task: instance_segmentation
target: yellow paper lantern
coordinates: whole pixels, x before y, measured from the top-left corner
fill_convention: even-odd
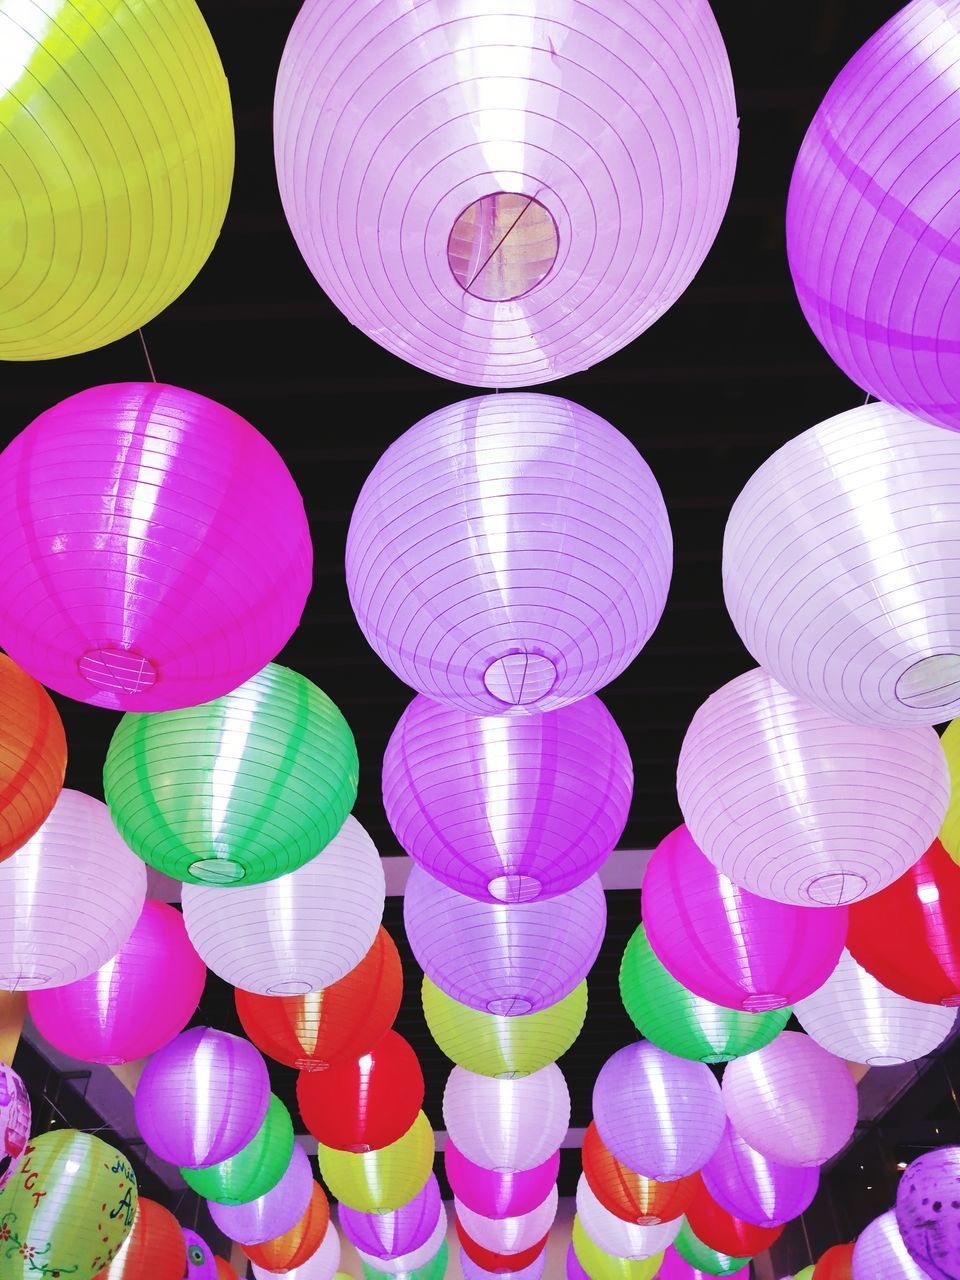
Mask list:
[[[396,1142],[374,1151],[363,1153],[354,1153],[338,1150],[318,1142],[318,1161],[321,1175],[333,1197],[357,1211],[371,1213],[386,1213],[401,1208],[416,1196],[426,1183],[433,1167],[435,1148],[433,1129],[422,1110],[409,1130]]]
[[[950,723],[941,738],[941,743],[948,763],[950,783],[950,800],[939,837],[940,841],[955,862],[960,863],[960,718]]]
[[[649,1258],[638,1260],[617,1257],[603,1251],[587,1234],[579,1217],[575,1215],[572,1236],[574,1252],[582,1267],[593,1280],[652,1280],[657,1275],[664,1257],[662,1252]]]

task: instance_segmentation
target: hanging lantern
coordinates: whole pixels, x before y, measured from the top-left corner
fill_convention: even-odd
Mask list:
[[[216,1258],[211,1248],[194,1232],[184,1229],[183,1233],[187,1249],[187,1265],[186,1280],[218,1280],[216,1268]]]
[[[0,1060],[0,1192],[13,1177],[22,1161],[30,1136],[32,1112],[29,1096],[19,1075],[10,1067]]]
[[[435,1147],[433,1130],[425,1114],[421,1111],[411,1127],[397,1142],[379,1150],[361,1154],[344,1152],[318,1144],[318,1160],[322,1177],[332,1195],[351,1208],[368,1213],[387,1213],[401,1208],[422,1190],[432,1170]]]
[[[269,1076],[261,1055],[246,1040],[212,1028],[196,1027],[182,1033],[149,1060],[139,1080],[135,1097],[135,1111],[138,1130],[152,1152],[169,1163],[195,1168],[212,1166],[239,1153],[255,1136],[264,1121],[270,1096]]]
[[[826,1251],[814,1266],[811,1280],[852,1280],[853,1274],[852,1268],[854,1248],[854,1244],[843,1244],[832,1247]]]
[[[950,800],[938,839],[955,862],[960,861],[960,721],[952,721],[947,727],[940,739],[948,766],[950,781]]]
[[[0,539],[5,550],[0,570],[0,642],[12,658],[43,683],[77,700],[120,710],[161,711],[208,701],[240,686],[276,655],[298,624],[311,582],[312,550],[301,497],[280,455],[249,423],[225,407],[192,392],[164,384],[130,383],[95,387],[68,398],[42,414],[0,454]]]
[[[662,1224],[641,1226],[635,1223],[628,1223],[605,1208],[593,1193],[585,1176],[581,1175],[578,1183],[576,1197],[576,1211],[584,1231],[597,1246],[605,1252],[624,1259],[644,1259],[659,1255],[672,1243],[681,1225],[680,1217]]]
[[[445,1242],[447,1231],[447,1219],[445,1210],[441,1207],[437,1221],[429,1239],[417,1249],[391,1259],[368,1255],[363,1250],[357,1250],[362,1264],[371,1266],[380,1274],[393,1276],[414,1273],[422,1267],[430,1263],[436,1256],[440,1248]]]
[[[320,990],[343,978],[369,951],[381,922],[385,898],[385,879],[379,855],[365,829],[351,815],[319,856],[289,874],[261,884],[220,887],[185,884],[183,891],[184,918],[193,944],[211,969],[231,985],[265,995],[295,995]]]
[[[819,1166],[842,1149],[853,1133],[857,1116],[857,1090],[846,1064],[827,1052],[806,1035],[785,1031],[771,1044],[753,1054],[730,1063],[725,1069],[722,1092],[729,1120],[737,1134],[756,1151],[771,1160],[793,1166]]]
[[[713,1202],[735,1218],[765,1229],[781,1227],[804,1212],[812,1202],[819,1187],[819,1170],[816,1166],[800,1167],[781,1164],[762,1155],[749,1146],[729,1124],[718,1148],[702,1171],[703,1183]],[[690,1221],[699,1236],[707,1240],[709,1229],[697,1230],[705,1221],[694,1214]],[[757,1252],[761,1250],[734,1247],[733,1252]]]
[[[339,1221],[341,1230],[353,1246],[373,1259],[394,1259],[422,1248],[430,1239],[441,1216],[441,1200],[439,1186],[435,1176],[431,1173],[421,1191],[407,1203],[395,1211],[384,1214],[375,1214],[359,1212],[345,1205],[339,1207]],[[444,1213],[443,1219],[446,1230],[446,1217]]]
[[[610,1057],[600,1071],[593,1092],[593,1114],[598,1134],[609,1151],[631,1170],[658,1181],[669,1181],[687,1176],[701,1169],[718,1147],[725,1123],[719,1085],[706,1065],[672,1057],[647,1041],[627,1046]]]
[[[488,1218],[505,1218],[530,1213],[547,1198],[558,1177],[560,1164],[559,1150],[555,1150],[547,1159],[527,1170],[491,1170],[473,1162],[461,1153],[448,1135],[444,1156],[445,1174],[456,1199],[471,1210]]]
[[[718,1252],[733,1256],[753,1256],[767,1249],[779,1238],[783,1231],[783,1224],[771,1227],[755,1225],[733,1215],[715,1201],[702,1181],[686,1213],[686,1221],[690,1229],[703,1244]]]
[[[335,1228],[331,1223],[313,1255],[297,1266],[284,1273],[283,1280],[333,1280],[337,1276],[341,1258],[340,1240]],[[276,1274],[254,1262],[253,1273],[256,1280],[276,1280]]]
[[[644,1227],[655,1226],[676,1220],[685,1212],[697,1188],[696,1175],[665,1182],[657,1182],[634,1173],[614,1157],[600,1139],[595,1122],[591,1121],[584,1135],[582,1153],[584,1176],[598,1202],[613,1215],[625,1222]]]
[[[547,1258],[546,1248],[534,1261],[520,1271],[514,1269],[501,1274],[502,1280],[541,1280],[545,1273]],[[459,1252],[459,1261],[464,1280],[489,1280],[492,1273],[477,1265],[461,1248]]]
[[[762,897],[807,907],[832,906],[869,897],[903,874],[923,853],[939,831],[949,797],[949,781],[944,753],[934,729],[916,724],[897,729],[853,725],[798,698],[758,667],[721,687],[695,713],[682,744],[677,773],[678,798],[690,834],[715,867],[738,885]]]
[[[309,1159],[301,1146],[295,1142],[287,1169],[274,1187],[256,1199],[234,1206],[208,1201],[208,1208],[215,1225],[229,1239],[243,1245],[260,1244],[285,1233],[298,1223],[310,1204],[314,1183]]]
[[[332,1231],[336,1234],[330,1223],[329,1204],[322,1188],[312,1181],[310,1194],[304,1211],[292,1226],[268,1240],[255,1244],[244,1244],[243,1251],[254,1264],[271,1272],[282,1271],[294,1271],[314,1257]],[[339,1240],[337,1246],[337,1261],[333,1264],[332,1271],[339,1265]]]
[[[815,910],[765,899],[735,885],[708,861],[683,825],[662,840],[646,867],[643,882],[643,911],[647,937],[654,952],[675,979],[702,998],[729,1008],[760,1012],[784,1008],[819,988],[836,966],[842,952],[848,924],[847,908]]]
[[[462,1251],[479,1267],[491,1273],[501,1275],[529,1267],[545,1250],[548,1237],[547,1235],[525,1250],[514,1253],[501,1253],[484,1248],[470,1238],[459,1219],[456,1223],[457,1235]]]
[[[447,1243],[445,1239],[438,1252],[433,1259],[415,1270],[398,1274],[394,1280],[445,1280],[447,1273],[449,1254]],[[363,1263],[363,1274],[366,1280],[381,1280],[383,1273],[367,1263]],[[295,1277],[285,1277],[285,1280],[313,1280],[313,1277]],[[263,1276],[258,1276],[256,1280],[269,1280]]]
[[[896,1220],[907,1252],[926,1274],[938,1280],[951,1280],[960,1270],[960,1212],[956,1190],[960,1175],[960,1146],[946,1146],[926,1153],[910,1164],[899,1181],[896,1202]]]
[[[354,509],[347,540],[346,571],[352,606],[362,630],[380,658],[413,689],[473,715],[537,714],[566,706],[601,688],[628,666],[653,633],[664,607],[672,568],[672,541],[666,508],[654,475],[630,441],[603,419],[568,400],[529,394],[508,394],[463,401],[427,417],[393,443],[368,476]],[[424,524],[424,504],[438,516]]]
[[[713,1249],[697,1238],[685,1219],[673,1245],[675,1252],[694,1269],[694,1273],[703,1272],[710,1276],[728,1277],[736,1275],[749,1266],[750,1257],[734,1257]]]
[[[448,1078],[443,1097],[443,1115],[447,1133],[460,1152],[473,1162],[496,1172],[532,1169],[543,1162],[560,1147],[570,1124],[570,1097],[563,1074],[554,1063],[535,1073],[515,1080],[496,1080],[454,1067]]]
[[[217,1280],[239,1280],[236,1270],[225,1260],[219,1256],[214,1258],[217,1275]]]
[[[139,1196],[132,1229],[111,1263],[98,1273],[97,1280],[142,1280],[146,1276],[152,1280],[184,1280],[187,1263],[187,1251],[183,1232],[176,1218],[160,1204]]]
[[[181,1166],[180,1173],[187,1185],[199,1195],[223,1205],[240,1205],[260,1197],[277,1185],[290,1163],[294,1142],[292,1122],[289,1112],[275,1095],[271,1095],[263,1122],[255,1135],[238,1153],[218,1163],[197,1169]]]
[[[383,795],[387,816],[401,846],[432,876],[456,891],[481,900],[497,902],[528,901],[569,891],[599,869],[621,836],[629,811],[633,780],[629,749],[611,714],[595,696],[541,716],[475,716],[420,696],[407,707],[388,743],[383,765]]]
[[[0,706],[4,707],[0,733],[0,862],[24,845],[47,819],[62,788],[67,758],[67,748],[63,725],[55,706],[44,688],[4,654],[0,654]],[[0,13],[0,31],[5,20]]]
[[[617,1257],[602,1250],[588,1235],[578,1213],[574,1219],[571,1248],[580,1267],[590,1280],[651,1280],[658,1275],[662,1253],[646,1259],[630,1259]],[[568,1266],[568,1276],[571,1274]]]
[[[641,924],[635,931],[625,949],[619,977],[621,999],[629,1016],[644,1037],[674,1056],[706,1063],[721,1063],[754,1051],[771,1041],[784,1028],[792,1013],[790,1006],[759,1013],[752,1013],[715,1004],[691,992],[673,977],[658,958],[650,945],[645,927]]]
[[[728,1269],[729,1263],[737,1261],[724,1258],[720,1264],[723,1269],[718,1273],[712,1273],[693,1266],[677,1253],[673,1247],[665,1251],[663,1264],[657,1275],[657,1280],[711,1280],[714,1274],[737,1277],[741,1280],[749,1280],[751,1273],[749,1260],[740,1259],[741,1267],[732,1271]],[[710,1253],[710,1262],[721,1256]],[[802,1276],[807,1280],[805,1271]]]
[[[583,981],[597,957],[606,926],[606,899],[597,875],[565,894],[529,903],[492,904],[479,902],[441,885],[416,865],[411,872],[404,896],[404,923],[414,957],[433,983],[454,1000],[478,1010],[507,1017],[539,1012],[558,1003]]]
[[[891,1209],[874,1220],[859,1236],[855,1244],[852,1262],[852,1280],[929,1280],[929,1276],[910,1255],[901,1236],[897,1223],[895,1210]]]
[[[0,989],[27,991],[66,985],[93,973],[115,955],[131,933],[141,913],[146,891],[146,871],[116,833],[104,803],[76,791],[64,788],[46,822],[15,856],[0,863]]]
[[[547,1236],[555,1221],[558,1207],[558,1192],[555,1184],[544,1201],[529,1212],[518,1216],[501,1218],[490,1218],[476,1213],[458,1201],[454,1202],[457,1220],[471,1240],[481,1248],[497,1254],[507,1255],[522,1254]]]

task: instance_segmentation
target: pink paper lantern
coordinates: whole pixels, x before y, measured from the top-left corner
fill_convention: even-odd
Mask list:
[[[612,716],[596,696],[545,715],[525,717],[476,717],[419,696],[406,709],[389,741],[383,762],[383,797],[388,819],[402,847],[435,878],[461,893],[486,901],[525,901],[569,891],[597,871],[621,836],[629,810],[633,779],[629,749]]]
[[[724,1131],[724,1115],[719,1086],[707,1065],[670,1056],[647,1040],[623,1048],[609,1058],[599,1073],[593,1092],[594,1121],[604,1145],[629,1169],[655,1181],[672,1181],[700,1170],[716,1151]]]
[[[498,1275],[500,1280],[540,1280],[545,1274],[547,1255],[546,1249],[529,1265],[519,1270],[514,1270],[506,1272],[492,1273],[482,1268],[470,1258],[461,1247],[459,1255],[460,1266],[465,1280],[492,1280],[493,1276]]]
[[[64,400],[38,417],[0,454],[0,643],[16,662],[43,683],[78,700],[121,710],[156,711],[193,705],[219,697],[246,681],[277,654],[298,624],[311,583],[312,549],[301,497],[284,463],[268,441],[239,415],[201,395],[165,384],[129,383],[94,387]]]
[[[496,1172],[527,1170],[541,1164],[560,1147],[569,1127],[570,1115],[570,1097],[562,1072],[554,1063],[538,1071],[518,1079],[504,1080],[476,1075],[457,1066],[451,1071],[443,1096],[443,1117],[449,1137],[468,1159]]]
[[[929,1275],[909,1254],[900,1233],[894,1208],[872,1221],[858,1237],[854,1247],[852,1271],[854,1280],[929,1280]]]
[[[310,1204],[314,1186],[313,1175],[309,1159],[301,1146],[295,1142],[288,1168],[276,1185],[262,1196],[243,1204],[231,1206],[207,1200],[207,1206],[214,1222],[227,1238],[242,1245],[256,1245],[272,1240],[287,1233],[300,1221]]]
[[[819,1184],[819,1168],[788,1166],[769,1159],[756,1151],[728,1124],[717,1150],[702,1170],[703,1183],[712,1199],[723,1209],[734,1217],[762,1228],[777,1228],[802,1214],[814,1200]]]
[[[804,906],[834,906],[872,895],[903,874],[926,851],[942,825],[950,793],[946,759],[936,732],[928,726],[907,726],[897,730],[853,725],[804,702],[757,667],[723,686],[698,709],[687,731],[678,763],[677,787],[680,806],[691,835],[713,864],[736,884],[763,897]]]
[[[491,1218],[476,1213],[455,1199],[456,1218],[472,1241],[484,1249],[496,1254],[515,1254],[524,1252],[538,1243],[551,1229],[556,1217],[558,1205],[558,1192],[555,1184],[542,1203],[525,1214],[511,1217]]]
[[[362,1264],[372,1269],[374,1273],[400,1277],[408,1277],[431,1262],[437,1255],[445,1242],[448,1226],[446,1211],[441,1204],[437,1220],[431,1234],[427,1240],[415,1249],[399,1256],[385,1259],[381,1254],[370,1255],[361,1249],[357,1250]]]
[[[597,691],[627,667],[654,632],[664,607],[672,569],[672,539],[665,505],[656,478],[631,442],[605,420],[568,400],[528,393],[480,397],[448,406],[417,423],[389,447],[368,476],[353,511],[346,547],[346,575],[352,606],[369,644],[402,680],[421,693],[473,715],[536,714],[557,709]]]
[[[540,1164],[526,1170],[495,1172],[475,1163],[464,1156],[450,1139],[449,1134],[444,1154],[444,1162],[447,1178],[458,1202],[486,1218],[507,1218],[531,1212],[546,1199],[558,1176],[560,1162],[559,1151],[555,1151]]]
[[[441,1200],[439,1187],[435,1176],[431,1174],[421,1191],[404,1206],[394,1211],[382,1214],[361,1212],[341,1203],[339,1207],[339,1223],[344,1235],[358,1249],[374,1259],[393,1259],[420,1249],[429,1241],[441,1216]]]
[[[697,995],[725,1007],[755,1012],[782,1008],[818,989],[829,976],[842,955],[849,915],[845,907],[817,910],[771,901],[740,888],[713,867],[683,825],[660,842],[647,867],[643,882],[643,917],[649,944],[664,966],[682,984]]]
[[[30,1135],[32,1112],[29,1096],[19,1075],[4,1063],[0,1061],[0,1192],[20,1166]]]
[[[613,1214],[602,1205],[593,1192],[585,1176],[581,1174],[576,1191],[576,1211],[584,1230],[595,1245],[605,1252],[619,1258],[634,1260],[651,1258],[661,1253],[673,1242],[682,1224],[682,1217],[654,1225],[642,1225],[627,1222]]]

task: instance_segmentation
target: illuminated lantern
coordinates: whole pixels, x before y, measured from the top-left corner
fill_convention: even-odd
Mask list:
[[[318,1144],[318,1159],[321,1175],[332,1195],[351,1208],[368,1213],[387,1213],[401,1208],[422,1190],[432,1171],[435,1148],[433,1128],[422,1110],[411,1127],[398,1141],[380,1150],[364,1153],[344,1152]]]
[[[926,1153],[911,1163],[903,1174],[898,1185],[896,1204],[896,1220],[905,1246],[909,1254],[927,1275],[937,1280],[953,1280],[960,1270],[960,1208],[956,1190],[960,1176],[960,1146],[947,1146]]]
[[[114,956],[131,933],[141,913],[146,891],[146,871],[117,834],[104,803],[74,790],[62,790],[47,821],[17,854],[0,864],[0,989],[28,991],[65,985],[92,974]]]
[[[667,512],[656,479],[631,442],[602,418],[567,400],[531,394],[502,394],[459,402],[423,419],[391,445],[368,476],[353,511],[346,548],[347,583],[356,618],[377,655],[406,683],[426,696],[476,716],[542,713],[578,701],[608,683],[631,662],[655,630],[664,606],[672,569],[672,540]],[[437,515],[425,523],[425,504]]]
[[[595,1123],[591,1122],[584,1135],[582,1153],[584,1176],[598,1202],[612,1214],[625,1222],[642,1226],[654,1226],[679,1219],[690,1203],[697,1188],[696,1175],[667,1182],[657,1182],[634,1173],[614,1157],[600,1139]]]
[[[940,842],[954,860],[960,860],[960,721],[952,721],[947,727],[940,739],[947,761],[950,779],[950,800],[939,836]]]
[[[361,1213],[345,1205],[339,1207],[339,1221],[341,1229],[351,1243],[369,1257],[376,1259],[393,1259],[422,1248],[431,1237],[441,1216],[441,1200],[439,1187],[435,1177],[432,1173],[421,1191],[407,1203],[395,1211],[383,1214]],[[446,1218],[444,1214],[444,1229],[446,1229]]]
[[[804,1268],[799,1272],[796,1275],[792,1280],[813,1280],[815,1269],[814,1264]]]
[[[832,1247],[826,1251],[814,1266],[812,1280],[852,1280],[853,1274],[853,1260],[854,1244],[843,1244]]]
[[[688,1222],[684,1220],[673,1246],[677,1254],[693,1268],[695,1276],[702,1272],[709,1276],[727,1277],[736,1275],[747,1268],[750,1261],[750,1257],[734,1257],[713,1249],[697,1238]]]
[[[767,1047],[727,1065],[721,1087],[729,1121],[738,1135],[756,1151],[773,1161],[793,1166],[819,1166],[842,1149],[854,1131],[857,1114],[857,1089],[845,1063],[829,1054],[805,1034],[785,1031]]]
[[[634,780],[628,747],[612,716],[595,696],[541,716],[474,716],[419,696],[406,709],[389,741],[383,762],[383,796],[388,819],[402,847],[433,877],[461,893],[485,901],[527,901],[568,891],[597,871],[619,839],[627,819]]]
[[[511,1255],[525,1252],[548,1234],[555,1220],[558,1206],[558,1193],[556,1184],[542,1203],[527,1213],[512,1217],[492,1218],[477,1214],[458,1201],[454,1201],[457,1220],[471,1240],[481,1248],[497,1254]]]
[[[757,667],[723,686],[698,709],[687,731],[679,758],[676,782],[680,806],[692,837],[718,870],[740,886],[764,898],[805,906],[833,906],[871,896],[904,873],[925,851],[939,830],[950,794],[945,756],[936,732],[927,726],[910,725],[897,729],[853,725],[800,699]]]
[[[166,1209],[152,1200],[139,1197],[132,1229],[111,1263],[98,1274],[97,1280],[141,1280],[148,1276],[152,1280],[183,1280],[186,1272],[187,1250],[183,1232],[176,1218]]]
[[[670,974],[650,946],[645,927],[641,923],[627,943],[620,969],[620,994],[626,1011],[642,1035],[672,1055],[706,1063],[720,1063],[753,1051],[770,1042],[786,1025],[793,1010],[788,1006],[758,1014],[729,1008],[708,1001],[688,990]]]
[[[752,1256],[767,1249],[779,1238],[783,1230],[783,1224],[772,1227],[755,1225],[733,1215],[717,1203],[702,1182],[686,1212],[686,1222],[699,1240],[709,1248],[724,1254],[734,1256]]]
[[[662,1224],[641,1226],[635,1223],[628,1223],[606,1210],[593,1193],[584,1175],[580,1176],[576,1196],[576,1211],[584,1231],[596,1245],[605,1252],[620,1258],[645,1259],[662,1253],[673,1241],[681,1225],[680,1217]]]
[[[0,654],[0,704],[3,710],[0,728],[0,862],[21,847],[47,819],[62,788],[67,756],[65,733],[57,710],[45,689],[4,654]],[[5,21],[0,13],[0,30]]]
[[[895,1210],[891,1209],[874,1220],[859,1236],[855,1244],[852,1262],[852,1280],[928,1280],[928,1275],[909,1254],[900,1233],[897,1223]]]
[[[297,626],[311,583],[312,549],[302,499],[284,463],[270,443],[237,413],[205,397],[167,384],[129,383],[94,387],[66,399],[39,416],[0,455],[0,537],[5,552],[0,569],[0,643],[24,669],[50,687],[80,701],[121,710],[162,711],[216,699],[246,681],[275,656]]]
[[[711,1273],[693,1266],[682,1258],[674,1249],[670,1248],[664,1253],[664,1260],[657,1275],[657,1280],[711,1280]],[[750,1264],[748,1260],[740,1260],[742,1264],[739,1270],[721,1272],[721,1274],[738,1277],[742,1280],[749,1280],[750,1274]]]
[[[560,1161],[559,1150],[555,1150],[547,1159],[527,1170],[492,1170],[475,1163],[462,1154],[448,1135],[444,1156],[445,1172],[456,1199],[471,1210],[488,1218],[505,1218],[530,1213],[547,1198],[558,1177]]]
[[[547,1258],[547,1250],[545,1249],[531,1264],[519,1271],[512,1269],[507,1272],[499,1273],[503,1280],[541,1280],[545,1273]],[[459,1252],[459,1261],[464,1280],[489,1280],[492,1273],[477,1265],[461,1248]]]
[[[382,1274],[391,1275],[401,1275],[413,1273],[433,1260],[445,1241],[447,1232],[447,1218],[445,1210],[441,1207],[434,1229],[427,1241],[416,1249],[392,1258],[384,1258],[378,1255],[372,1256],[359,1249],[358,1254],[362,1263],[371,1266]]]
[[[323,1189],[314,1181],[305,1210],[292,1226],[269,1240],[243,1246],[243,1251],[254,1264],[272,1272],[279,1271],[294,1271],[315,1256],[333,1229],[330,1225],[329,1205]],[[339,1240],[337,1254],[338,1261],[332,1266],[333,1271],[339,1263]]]
[[[214,1258],[217,1275],[217,1280],[238,1280],[237,1272],[228,1262],[219,1256]]]
[[[604,1144],[617,1159],[640,1175],[660,1181],[677,1180],[701,1169],[718,1147],[725,1125],[719,1085],[707,1066],[673,1057],[646,1041],[624,1047],[608,1059],[598,1076],[593,1093],[593,1112],[597,1131]]]
[[[197,1009],[206,979],[206,968],[189,942],[180,912],[163,903],[146,900],[133,931],[114,956],[91,975],[55,989],[30,992],[28,1007],[40,1033],[56,1048],[73,1057],[89,1062],[116,1064],[142,1060],[166,1044],[184,1028]]]
[[[352,815],[347,817],[339,832],[319,855],[293,872],[264,883],[223,887],[185,885],[183,891],[184,917],[192,942],[209,967],[232,986],[264,995],[298,995],[325,988],[341,979],[366,956],[377,934],[384,908],[385,882],[380,857],[370,837]]]
[[[713,1202],[733,1217],[765,1229],[781,1227],[804,1212],[814,1200],[819,1184],[819,1168],[788,1166],[766,1158],[747,1144],[728,1123],[719,1147],[702,1171],[703,1183]],[[712,1244],[705,1218],[692,1210],[688,1215],[698,1235]],[[734,1247],[733,1252],[756,1252],[760,1249]]]
[[[216,1268],[216,1258],[209,1246],[194,1232],[184,1229],[183,1233],[187,1248],[187,1265],[186,1280],[218,1280]]]
[[[658,1254],[646,1259],[619,1258],[603,1250],[588,1235],[578,1214],[574,1219],[571,1248],[579,1265],[590,1280],[652,1280],[658,1273],[662,1255]]]
[[[433,1259],[415,1270],[397,1274],[394,1280],[445,1280],[447,1273],[449,1254],[447,1243],[445,1239],[439,1250]],[[380,1280],[384,1273],[365,1262],[363,1266],[363,1275],[366,1280]],[[285,1277],[285,1280],[301,1280],[300,1276]],[[268,1278],[258,1276],[257,1280],[268,1280]],[[306,1277],[302,1280],[313,1280],[313,1277]],[[322,1276],[319,1280],[326,1280]]]
[[[457,1149],[471,1161],[496,1172],[532,1169],[543,1162],[560,1147],[570,1124],[570,1097],[563,1074],[554,1063],[537,1072],[519,1079],[499,1080],[473,1074],[460,1067],[454,1067],[448,1078],[443,1097],[443,1116],[447,1132]]]
[[[685,987],[715,1004],[756,1013],[781,1009],[816,990],[832,972],[842,954],[849,916],[846,907],[818,910],[767,900],[735,885],[709,862],[683,825],[662,840],[649,861],[643,880],[643,913],[649,945],[669,972]]]
[[[321,1241],[313,1255],[297,1266],[284,1272],[284,1280],[332,1280],[337,1275],[340,1264],[341,1253],[339,1236],[332,1223],[327,1229]],[[254,1262],[253,1271],[256,1280],[276,1280],[275,1273]]]
[[[468,1258],[483,1270],[500,1275],[527,1268],[544,1252],[549,1236],[545,1235],[527,1249],[513,1253],[502,1253],[484,1248],[472,1239],[458,1220],[455,1225],[461,1248]]]
[[[32,1112],[29,1096],[19,1075],[10,1067],[0,1060],[0,1192],[7,1184],[16,1172],[22,1160],[30,1135]]]
[[[281,1235],[296,1226],[308,1208],[314,1187],[314,1183],[309,1159],[301,1146],[295,1142],[287,1169],[274,1187],[258,1198],[235,1206],[224,1205],[210,1200],[208,1207],[214,1223],[227,1238],[243,1245],[259,1244]]]
[[[271,1095],[263,1122],[254,1137],[235,1155],[218,1163],[197,1169],[180,1166],[180,1173],[187,1185],[207,1199],[224,1205],[239,1205],[258,1198],[276,1186],[290,1164],[294,1142],[292,1122],[289,1112],[275,1095]]]
[[[239,1153],[255,1136],[263,1123],[270,1097],[268,1072],[261,1056],[248,1041],[215,1029],[196,1027],[182,1033],[149,1060],[139,1080],[135,1097],[137,1128],[151,1150],[163,1160],[192,1168],[212,1166]]]
[[[598,954],[606,924],[606,899],[597,875],[565,894],[528,903],[494,904],[476,901],[444,886],[415,865],[408,880],[404,897],[404,918],[407,935],[416,960],[433,983],[454,1000],[478,1010],[504,1016],[517,1016],[541,1011],[558,1003],[584,980]]]

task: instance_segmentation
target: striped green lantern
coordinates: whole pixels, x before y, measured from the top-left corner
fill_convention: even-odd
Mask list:
[[[271,1094],[266,1113],[260,1128],[248,1144],[233,1156],[218,1163],[198,1169],[180,1168],[182,1178],[196,1193],[218,1204],[234,1206],[259,1198],[275,1187],[286,1172],[293,1154],[294,1136],[292,1121],[289,1111],[277,1097]]]
[[[691,1266],[709,1275],[721,1277],[734,1276],[749,1264],[751,1258],[739,1257],[732,1257],[710,1248],[695,1236],[685,1218],[673,1243],[674,1251]]]

